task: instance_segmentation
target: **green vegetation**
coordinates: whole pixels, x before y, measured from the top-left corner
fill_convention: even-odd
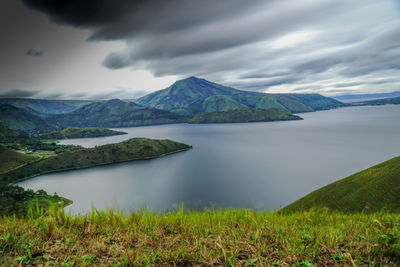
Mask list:
[[[40,156],[46,153],[56,153],[56,154],[68,151],[72,151],[82,149],[82,146],[70,145],[59,145],[53,142],[44,141],[39,138],[35,137],[30,137],[7,128],[8,127],[0,126],[0,144],[8,148],[15,150],[23,151],[26,153],[31,153],[38,152],[35,154]]]
[[[0,181],[0,215],[5,216],[10,215],[15,215],[19,217],[26,216],[29,212],[29,208],[36,207],[46,209],[51,205],[56,203],[62,206],[69,205],[73,201],[54,195],[52,196],[47,194],[44,190],[39,190],[35,192],[32,190],[25,190],[21,187],[17,186],[13,186],[6,183]],[[4,235],[0,238],[0,242],[4,236]],[[1,229],[0,234],[2,234]]]
[[[3,173],[8,171],[31,162],[38,160],[38,158],[34,156],[21,153],[15,151],[7,148],[1,145],[0,146],[0,159],[1,157],[0,166],[0,173]]]
[[[116,99],[103,101],[90,104],[76,110],[71,113],[53,116],[49,118],[52,123],[60,127],[72,126],[79,127],[128,127],[172,123],[183,122],[187,119],[185,117],[171,112],[157,109],[143,107],[131,102],[127,102]]]
[[[222,112],[218,112],[206,113],[197,115],[188,122],[191,123],[221,123],[244,122],[259,122],[264,121],[287,120],[300,120],[301,118],[286,111],[281,109],[270,109],[266,110],[262,109],[248,109],[240,109]]]
[[[173,153],[186,150],[191,148],[191,146],[169,140],[156,140],[144,138],[133,138],[116,144],[111,144],[85,149],[63,153],[31,163],[11,171],[4,174],[0,174],[0,181],[17,182],[35,176],[47,173],[85,168],[114,163],[128,161],[154,158]]]
[[[70,100],[48,100],[38,99],[16,98],[0,98],[0,106],[6,104],[11,105],[20,109],[22,109],[34,115],[44,117],[48,116],[52,114],[59,114],[72,112],[76,109],[88,104],[92,103],[94,101]]]
[[[12,130],[32,134],[55,130],[54,126],[43,119],[34,115],[33,115],[26,111],[7,104],[0,106],[0,125],[4,126]]]
[[[291,112],[306,112],[325,109],[329,109],[344,106],[344,104],[336,100],[316,94],[269,94],[247,91],[242,91],[229,87],[224,86],[194,77],[192,77],[178,81],[166,89],[155,92],[138,99],[136,102],[141,105],[170,111],[191,116],[208,112],[218,112],[236,109],[253,108],[267,109],[274,108],[282,109]]]
[[[10,266],[33,265],[82,266],[255,266],[398,266],[400,262],[400,215],[383,213],[375,214],[346,214],[316,210],[288,215],[276,213],[263,213],[241,209],[199,212],[195,211],[184,213],[182,209],[175,212],[156,214],[149,211],[133,212],[129,217],[118,211],[97,211],[84,215],[76,216],[66,215],[62,209],[51,208],[47,217],[38,212],[30,212],[30,215],[20,219],[9,216],[0,217],[0,258],[3,265]]]
[[[390,212],[400,212],[400,156],[392,159],[367,169],[338,181],[321,188],[296,201],[283,209],[283,212],[305,211],[314,208],[326,207],[332,210],[343,212],[362,212],[371,213],[383,210]]]
[[[67,127],[59,131],[57,131],[46,133],[40,135],[40,138],[45,139],[59,139],[82,138],[87,138],[96,137],[109,136],[127,134],[124,132],[118,131],[114,131],[109,129],[103,128],[89,128],[71,127]]]

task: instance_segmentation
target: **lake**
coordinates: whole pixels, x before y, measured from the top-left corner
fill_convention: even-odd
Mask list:
[[[119,207],[126,211],[135,210],[143,206],[156,211],[176,209],[182,202],[187,209],[199,209],[221,207],[243,207],[261,210],[274,210],[284,206],[312,191],[320,187],[381,162],[400,155],[400,105],[370,106],[341,108],[333,110],[299,114],[305,120],[276,122],[227,124],[206,124],[198,125],[182,124],[116,129],[127,132],[127,135],[97,138],[63,140],[62,144],[77,144],[87,147],[118,142],[134,137],[166,138],[192,145],[194,149],[156,159],[122,163],[54,174],[44,175],[19,183],[23,188],[43,189],[51,194],[55,192],[74,201],[66,210],[75,213],[85,213],[93,208]]]

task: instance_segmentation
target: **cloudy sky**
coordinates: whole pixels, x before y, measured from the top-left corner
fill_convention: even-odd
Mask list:
[[[328,96],[349,93],[391,92],[400,89],[400,1],[392,0],[185,0],[76,0],[63,1],[42,0],[0,0],[0,35],[0,97],[21,97],[63,99],[88,99],[135,98],[150,92],[168,87],[173,81],[190,76],[197,76],[240,89],[274,93],[320,93]]]

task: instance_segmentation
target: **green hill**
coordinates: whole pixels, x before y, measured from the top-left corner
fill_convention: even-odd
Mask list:
[[[306,112],[343,106],[344,104],[333,99],[316,94],[269,94],[247,91],[243,91],[221,85],[202,79],[191,77],[186,79],[178,81],[166,89],[154,92],[138,99],[136,103],[145,106],[167,110],[181,114],[192,115],[208,112],[218,112],[236,109],[251,108],[258,108],[262,109],[277,108],[293,112]]]
[[[59,131],[55,131],[47,133],[41,134],[39,137],[43,139],[60,139],[81,138],[87,138],[98,137],[109,136],[126,134],[125,132],[117,131],[112,130],[104,128],[89,128],[71,127],[67,127]]]
[[[38,158],[34,156],[23,154],[7,148],[1,145],[0,146],[0,173],[3,173],[28,163],[38,160]]]
[[[49,117],[49,121],[60,127],[72,126],[77,127],[127,127],[160,124],[183,122],[187,119],[184,116],[162,110],[143,107],[134,103],[122,101],[117,99],[112,100],[97,102],[84,106],[70,113]]]
[[[69,152],[65,152],[33,163],[0,175],[0,181],[16,182],[31,177],[47,173],[69,170],[86,168],[101,165],[134,160],[154,158],[192,148],[188,145],[168,140],[156,140],[144,138],[133,138],[117,144],[109,144],[92,148],[78,150]]]
[[[27,111],[37,116],[46,116],[54,114],[59,114],[68,113],[73,111],[85,105],[92,103],[94,101],[70,100],[50,100],[38,99],[16,98],[0,98],[0,105],[8,104]]]
[[[328,185],[309,194],[284,208],[283,212],[303,211],[313,208],[317,208],[326,207],[332,210],[343,212],[378,212],[384,209],[390,212],[400,212],[400,156],[387,161],[367,169],[343,179]]]
[[[17,141],[21,139],[27,138],[27,136],[23,134],[16,131],[12,130],[7,127],[3,126],[0,125],[0,143],[16,142]]]
[[[0,106],[0,125],[4,126],[12,130],[23,132],[30,134],[32,134],[44,132],[51,131],[56,129],[52,124],[41,118],[31,114],[26,111],[7,104]]]
[[[248,122],[260,122],[264,121],[287,120],[300,120],[301,118],[286,111],[281,109],[253,109],[247,108],[245,109],[239,109],[221,112],[217,112],[207,113],[197,115],[190,120],[189,119],[189,123],[225,123]]]

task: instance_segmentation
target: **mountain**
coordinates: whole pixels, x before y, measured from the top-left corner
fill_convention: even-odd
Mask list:
[[[83,106],[88,104],[93,103],[93,101],[71,100],[50,100],[36,99],[14,98],[0,98],[0,106],[6,104],[14,106],[18,108],[23,109],[37,116],[44,117],[54,114],[59,114],[68,113],[73,111]]]
[[[394,104],[400,104],[400,97],[395,97],[393,98],[388,98],[372,100],[359,102],[354,103],[354,104],[359,105],[377,105]]]
[[[118,99],[111,100],[96,102],[82,107],[70,113],[57,115],[49,117],[49,121],[60,127],[72,126],[79,127],[126,127],[150,125],[182,122],[187,121],[185,117],[171,112],[152,108],[148,108],[135,104],[135,103],[122,101]]]
[[[104,128],[89,128],[71,127],[67,127],[59,131],[55,131],[41,134],[39,137],[43,139],[59,139],[82,138],[87,138],[98,137],[109,136],[127,134],[127,133],[119,131],[116,131]]]
[[[201,114],[194,116],[188,123],[226,123],[249,122],[261,122],[265,121],[288,120],[301,120],[301,118],[286,111],[281,109],[261,109],[248,108],[244,109],[239,109],[220,112],[213,112]]]
[[[26,111],[7,104],[5,104],[0,106],[0,125],[4,126],[12,130],[32,134],[50,131],[55,130],[55,128],[52,124],[41,118],[31,114]]]
[[[336,100],[316,94],[269,94],[247,91],[243,91],[221,85],[202,79],[191,77],[176,82],[168,88],[149,94],[138,99],[135,103],[145,106],[167,110],[187,115],[194,115],[209,112],[218,112],[248,108],[257,108],[262,109],[277,108],[296,113],[327,109],[343,106],[344,104]]]
[[[282,212],[292,212],[303,211],[315,208],[327,207],[331,210],[342,212],[379,212],[384,209],[390,212],[400,212],[400,157],[397,157],[367,169],[343,179],[330,184],[307,195],[284,208]]]
[[[331,97],[339,101],[347,103],[355,102],[359,102],[372,100],[389,98],[400,97],[400,92],[396,91],[398,92],[384,93],[362,94],[350,94],[335,96]]]

